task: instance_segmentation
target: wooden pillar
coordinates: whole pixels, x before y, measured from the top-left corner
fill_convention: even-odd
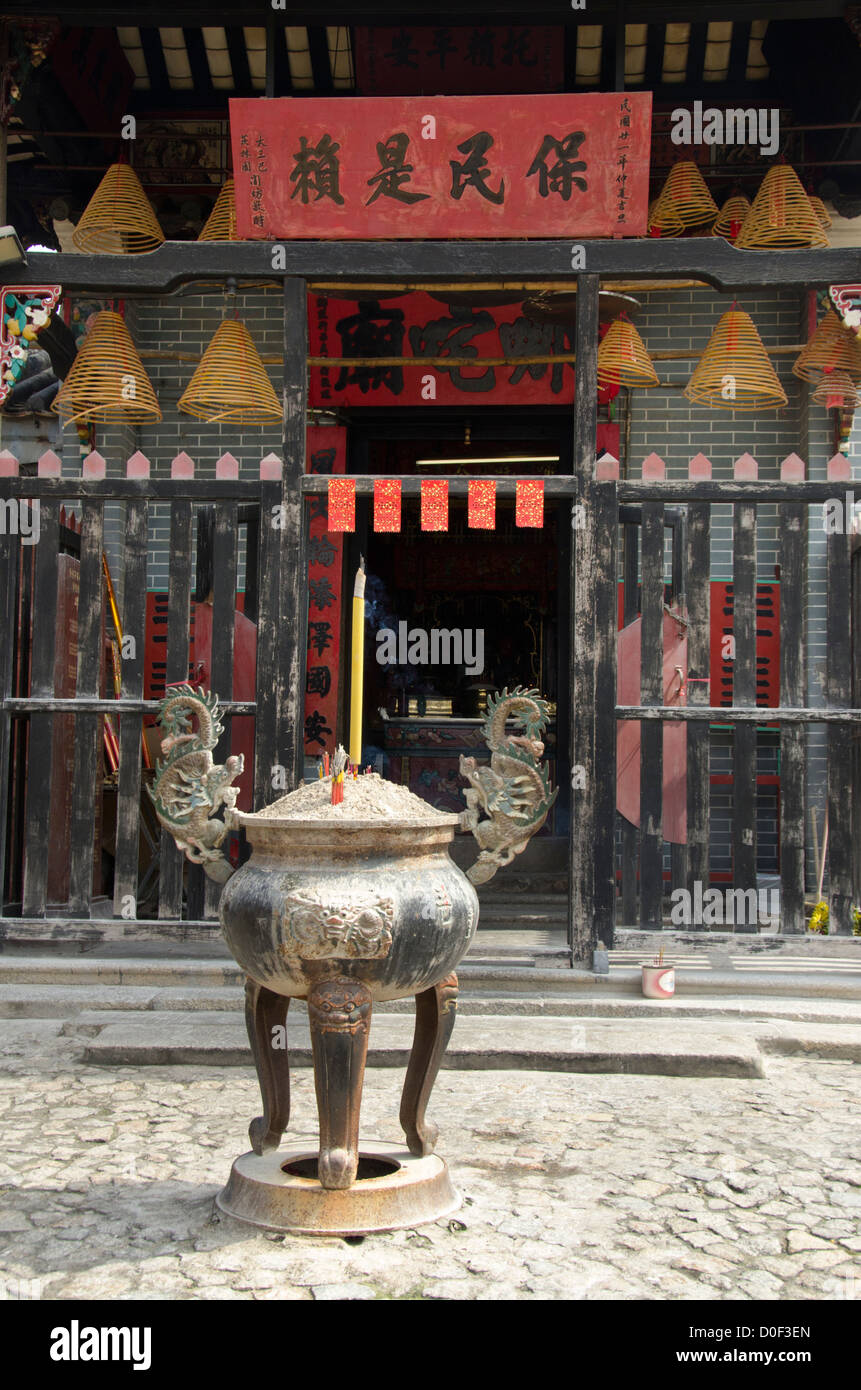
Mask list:
[[[284,333],[282,517],[278,625],[280,658],[278,678],[279,703],[277,721],[280,760],[286,769],[289,787],[300,785],[304,772],[304,708],[305,700],[308,591],[307,578],[307,529],[300,487],[305,468],[307,432],[307,365],[308,343],[306,282],[302,277],[284,277]]]
[[[572,787],[569,838],[569,906],[568,937],[574,963],[590,961],[595,934],[595,868],[596,818],[595,795],[595,653],[596,552],[595,461],[597,418],[598,275],[586,273],[579,275],[575,348],[576,362],[573,469],[579,488],[572,520],[581,523],[574,526],[572,546],[569,673],[570,725],[572,737]]]

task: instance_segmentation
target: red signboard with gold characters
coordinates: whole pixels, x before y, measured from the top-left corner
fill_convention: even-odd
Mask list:
[[[620,93],[512,96],[232,99],[230,109],[238,236],[243,239],[314,238],[572,238],[644,235],[647,222],[651,93]]]

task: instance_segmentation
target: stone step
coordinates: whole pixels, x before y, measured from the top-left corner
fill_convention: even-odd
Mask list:
[[[631,1073],[676,1076],[762,1077],[765,1070],[756,1031],[781,1025],[701,1023],[664,1018],[660,1021],[575,1021],[560,1017],[526,1018],[513,1015],[459,1018],[443,1064],[448,1069],[495,1069]],[[242,1019],[230,1014],[134,1012],[86,1013],[63,1027],[63,1034],[80,1037],[86,1062],[101,1065],[252,1065]],[[404,1067],[412,1044],[412,1018],[385,1014],[373,1020],[368,1066]],[[310,1038],[306,1012],[299,1006],[291,1009],[286,1030],[291,1066],[311,1065]],[[837,1027],[843,1047],[848,1046],[846,1027]],[[861,1029],[857,1053],[861,1056]]]
[[[861,1000],[806,999],[787,997],[711,995],[688,997],[683,992],[670,1001],[650,1000],[633,993],[625,994],[602,990],[599,996],[579,992],[567,997],[539,991],[517,993],[502,990],[486,995],[467,987],[459,996],[459,1015],[480,1017],[513,1015],[619,1019],[656,1018],[662,1015],[683,1019],[782,1019],[800,1022],[861,1025]],[[160,1013],[244,1014],[244,991],[239,983],[211,988],[182,985],[170,988],[124,985],[58,984],[54,985],[0,984],[0,1019],[85,1019],[96,1014],[101,1022],[117,1014]],[[375,1014],[414,1014],[414,1000],[407,998],[376,1005]]]

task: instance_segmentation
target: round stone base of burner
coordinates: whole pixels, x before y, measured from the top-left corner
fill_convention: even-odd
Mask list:
[[[225,1214],[259,1228],[291,1234],[355,1236],[425,1224],[447,1216],[459,1208],[462,1200],[452,1185],[446,1163],[439,1156],[415,1157],[405,1148],[390,1143],[371,1141],[360,1149],[358,1176],[351,1188],[340,1190],[323,1189],[317,1178],[317,1150],[314,1141],[299,1141],[263,1155],[248,1152],[235,1159],[227,1185],[216,1197],[216,1205]]]

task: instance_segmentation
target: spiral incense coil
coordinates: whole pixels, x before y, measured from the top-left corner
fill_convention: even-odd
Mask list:
[[[74,362],[53,402],[52,410],[68,417],[68,423],[117,420],[140,424],[163,418],[152,386],[123,319],[118,313],[105,310],[96,314],[91,327],[78,352]]]
[[[748,249],[807,247],[822,247],[830,245],[817,215],[796,173],[789,165],[781,164],[772,167],[765,176],[736,242],[737,247]]]
[[[633,387],[651,387],[659,384],[659,379],[654,366],[634,325],[628,319],[619,317],[612,322],[598,347],[598,381],[601,386],[618,385]]]
[[[787,404],[787,398],[752,320],[745,311],[729,310],[722,315],[683,393],[689,400],[716,408],[744,411],[775,409]]]
[[[846,328],[833,310],[828,310],[792,367],[793,373],[798,377],[809,382],[818,382],[820,372],[830,372],[843,368],[854,381],[861,381],[861,343],[851,330]]]
[[[812,395],[813,400],[831,409],[846,409],[854,411],[861,403],[861,390],[852,380],[846,370],[837,370],[823,373],[820,381]]]
[[[237,232],[235,194],[233,179],[228,179],[221,188],[216,201],[198,237],[199,241],[238,241]]]
[[[122,254],[138,254],[150,251],[163,244],[164,235],[138,178],[129,165],[117,163],[108,169],[81,217],[71,239],[80,251]]]
[[[812,194],[808,194],[808,199],[819,222],[822,228],[826,230],[832,226],[832,219],[822,199],[816,195]]]
[[[691,161],[680,161],[673,166],[657,199],[649,221],[650,228],[657,229],[662,236],[676,236],[689,229],[712,225],[718,215],[718,210],[697,165]]]
[[[243,424],[262,425],[282,421],[282,408],[246,326],[237,319],[225,319],[218,328],[178,403],[178,409],[208,422],[227,420]]]
[[[731,241],[737,240],[738,235],[751,208],[751,204],[747,197],[739,194],[730,196],[724,203],[713,228],[714,235],[719,235]],[[738,224],[738,228],[734,237],[732,231],[733,224]]]

